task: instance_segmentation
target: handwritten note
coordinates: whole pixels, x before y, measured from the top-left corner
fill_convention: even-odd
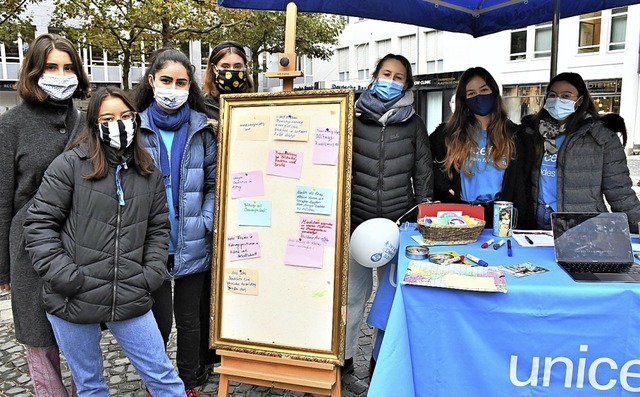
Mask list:
[[[269,134],[269,124],[270,120],[269,116],[265,116],[255,115],[257,116],[252,116],[241,119],[237,128],[236,129],[238,140],[267,141]]]
[[[317,128],[315,136],[315,142],[312,162],[315,164],[337,165],[339,146],[339,130],[335,128]]]
[[[300,217],[300,240],[314,244],[317,244],[325,246],[331,246],[335,245],[335,219],[312,217]]]
[[[317,268],[322,268],[323,260],[324,247],[306,242],[293,239],[288,239],[284,261],[285,265],[308,267]]]
[[[231,173],[231,197],[232,199],[244,197],[249,197],[264,196],[264,184],[262,171],[251,171],[249,172]]]
[[[258,270],[254,269],[248,269],[228,268],[226,276],[226,288],[227,292],[246,295],[258,295],[259,279],[258,275]]]
[[[276,116],[273,133],[273,138],[276,140],[303,141],[308,141],[309,129],[309,118],[307,117],[290,114],[285,115],[280,115]]]
[[[272,150],[269,153],[266,174],[291,178],[300,179],[302,172],[304,154],[290,151]]]
[[[272,201],[268,200],[239,200],[239,209],[238,224],[245,226],[271,226]]]
[[[332,199],[333,193],[330,189],[307,186],[296,186],[296,212],[317,214],[330,215],[332,211]]]
[[[259,258],[261,255],[258,233],[248,233],[246,234],[234,235],[227,237],[227,242],[229,254],[229,261],[235,261],[255,258]]]

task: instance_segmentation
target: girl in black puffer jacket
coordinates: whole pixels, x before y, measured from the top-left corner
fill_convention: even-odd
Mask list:
[[[100,323],[106,324],[151,391],[157,396],[184,396],[184,386],[165,353],[163,341],[151,311],[152,303],[151,292],[164,282],[169,230],[168,212],[162,179],[142,144],[138,134],[140,119],[125,93],[116,87],[98,89],[89,102],[85,129],[74,142],[74,148],[58,156],[48,168],[25,221],[26,247],[36,271],[44,281],[43,301],[58,344],[66,357],[78,389],[78,395],[108,395],[108,387],[102,375],[102,356],[99,343],[101,334]]]

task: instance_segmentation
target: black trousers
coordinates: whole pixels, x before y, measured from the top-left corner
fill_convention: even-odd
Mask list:
[[[152,293],[154,304],[152,310],[163,338],[166,347],[171,332],[173,316],[175,316],[177,335],[177,350],[176,359],[179,376],[184,383],[186,389],[195,388],[197,384],[196,379],[196,373],[199,365],[200,335],[200,303],[203,284],[206,271],[175,278],[172,295],[172,284],[170,280],[165,281],[161,287]]]

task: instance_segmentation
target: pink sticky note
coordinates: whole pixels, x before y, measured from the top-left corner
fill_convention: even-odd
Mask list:
[[[231,173],[231,199],[246,197],[264,196],[264,184],[262,171],[251,171],[249,172]]]
[[[323,260],[324,247],[320,245],[312,244],[302,241],[292,239],[288,239],[284,261],[285,265],[288,265],[317,268],[322,268]]]
[[[317,164],[336,165],[338,160],[339,140],[339,133],[338,129],[332,128],[318,128],[316,131],[314,149],[312,163]]]
[[[311,243],[326,246],[331,246],[335,245],[335,219],[318,217],[300,217],[300,240]]]
[[[227,237],[227,244],[230,261],[246,260],[247,259],[257,258],[261,256],[261,252],[258,233],[248,233],[246,234],[232,235]]]
[[[266,169],[266,174],[291,178],[300,179],[302,171],[303,161],[303,154],[297,152],[277,150],[272,150],[269,152],[268,163]]]

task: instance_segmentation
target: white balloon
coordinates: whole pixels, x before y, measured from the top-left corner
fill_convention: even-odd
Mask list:
[[[365,267],[374,268],[385,265],[394,257],[398,250],[399,240],[399,230],[397,225],[393,221],[383,218],[374,218],[361,223],[354,231],[351,236],[349,250],[352,257],[356,262]]]

